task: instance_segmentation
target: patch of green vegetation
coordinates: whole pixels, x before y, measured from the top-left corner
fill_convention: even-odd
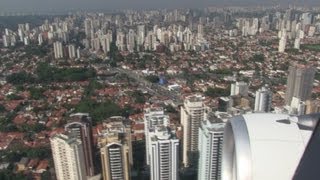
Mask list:
[[[206,90],[204,94],[207,96],[214,98],[218,97],[229,96],[230,94],[229,90],[224,89],[220,88],[213,88],[209,87],[208,89],[207,87],[207,92]]]
[[[43,92],[44,94],[45,89],[41,88],[38,88],[32,87],[28,90],[30,91],[30,95],[32,99],[38,100],[44,97]]]
[[[11,95],[7,95],[6,98],[9,100],[20,100],[24,99],[20,96],[15,94],[9,94]]]
[[[265,59],[264,55],[259,53],[258,54],[254,54],[250,59],[250,61],[257,62],[263,62]]]
[[[320,52],[320,44],[303,44],[305,45],[301,45],[301,49],[313,51]]]
[[[226,75],[232,75],[233,73],[234,72],[230,69],[218,69],[211,71],[211,72],[215,74]]]
[[[145,77],[145,79],[152,83],[158,83],[159,81],[159,77],[155,75],[149,75]]]
[[[9,83],[10,83],[14,85],[19,85],[27,83],[34,83],[35,81],[35,79],[31,74],[24,71],[20,71],[22,72],[14,73],[6,77],[6,81]]]
[[[316,72],[315,77],[316,80],[320,81],[320,72]]]
[[[38,65],[36,72],[37,72],[38,80],[41,82],[57,82],[76,81],[82,81],[87,80],[90,78],[95,77],[96,73],[94,69],[90,68],[57,68],[52,66],[47,63],[42,63]]]
[[[84,92],[84,95],[87,97],[92,96],[90,95],[94,95],[93,94],[96,89],[100,89],[103,88],[103,85],[97,81],[95,80],[91,80],[89,84],[86,88]]]
[[[17,162],[23,157],[33,158],[46,159],[51,157],[51,148],[47,147],[30,148],[22,147],[18,147],[8,151],[10,150],[4,151],[0,151],[0,158],[2,162]]]
[[[95,124],[110,117],[115,116],[119,116],[123,115],[124,112],[123,111],[117,104],[109,100],[105,102],[95,102],[94,100],[88,99],[84,99],[75,107],[75,111],[78,112],[84,112],[89,113],[93,120],[93,124]]]
[[[144,94],[140,91],[136,90],[138,91],[133,91],[131,95],[133,98],[136,104],[137,103],[144,104],[146,101]]]
[[[23,71],[9,75],[6,79],[8,83],[10,83],[14,85],[21,85],[27,83],[29,84],[38,83],[63,82],[82,81],[87,80],[96,76],[96,73],[94,69],[90,68],[59,68],[52,66],[47,63],[43,63],[39,64],[36,70],[36,77],[31,74],[24,71]]]

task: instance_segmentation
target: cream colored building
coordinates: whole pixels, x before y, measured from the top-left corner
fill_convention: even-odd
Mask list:
[[[121,117],[111,117],[107,121],[103,123],[103,129],[99,130],[98,145],[100,150],[103,180],[116,180],[120,179],[125,180],[130,180],[130,173],[132,165],[133,165],[132,154],[131,131],[130,126],[125,123],[125,119]]]
[[[82,146],[81,141],[73,137],[62,134],[58,134],[50,138],[50,142],[51,146],[55,169],[56,175],[56,179],[59,180],[85,180],[87,179],[86,175],[84,159],[84,155]]]
[[[198,140],[200,123],[204,120],[205,114],[205,107],[203,101],[203,97],[199,95],[192,95],[194,96],[190,96],[185,99],[184,104],[181,108],[181,123],[183,127],[183,163],[184,167],[187,167],[193,164],[197,161],[197,157],[196,156],[198,149]]]

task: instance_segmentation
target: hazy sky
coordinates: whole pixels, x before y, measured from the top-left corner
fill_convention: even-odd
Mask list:
[[[152,8],[181,8],[188,7],[192,8],[203,7],[210,5],[214,6],[215,5],[229,4],[236,5],[249,5],[265,3],[269,4],[273,1],[269,0],[0,0],[0,11],[42,11],[55,10],[82,9],[104,9],[108,10],[117,9],[126,9],[131,8],[135,9]],[[316,4],[320,5],[320,0],[277,0],[283,3],[290,2],[299,2],[305,4]]]

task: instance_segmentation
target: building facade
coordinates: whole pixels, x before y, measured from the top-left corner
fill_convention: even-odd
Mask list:
[[[103,123],[103,128],[97,133],[99,134],[98,141],[98,145],[100,150],[102,169],[103,180],[130,180],[131,174],[131,168],[133,165],[132,153],[131,130],[130,125],[124,124],[124,118],[120,117],[114,117]]]
[[[155,127],[160,126],[169,126],[169,116],[165,114],[163,108],[159,107],[155,108],[155,107],[151,108],[146,108],[144,111],[145,136],[146,142],[146,164],[149,165],[150,165],[149,148],[149,142],[150,140],[149,131],[154,129]]]
[[[289,67],[289,74],[287,80],[287,88],[286,92],[285,101],[287,105],[291,105],[292,98],[295,97],[301,100],[301,101],[305,101],[309,99],[311,95],[313,84],[315,73],[315,68],[310,66],[304,65],[293,65]]]
[[[179,140],[175,138],[174,132],[173,134],[168,127],[159,126],[154,129],[155,130],[150,132],[150,139],[149,144],[150,151],[149,149],[150,157],[150,169],[151,173],[150,178],[152,180],[175,180],[179,179]]]
[[[225,123],[221,120],[217,118],[210,118],[202,122],[199,130],[199,150],[198,173],[198,180],[221,180],[221,169],[222,155],[223,137],[224,127]]]
[[[256,91],[255,104],[254,111],[257,112],[269,112],[271,111],[272,99],[272,91],[266,87],[263,87]]]
[[[60,59],[64,57],[63,52],[63,47],[61,42],[58,41],[53,44],[54,48],[54,55],[55,59]]]
[[[92,129],[92,125],[91,118],[88,113],[78,113],[74,114],[70,114],[70,122],[65,125],[65,129],[68,134],[77,138],[82,142],[82,146],[84,155],[84,160],[86,173],[88,176],[92,176],[96,173],[94,172],[95,168],[93,161],[93,142]]]
[[[192,95],[194,96],[190,96],[185,99],[184,104],[181,108],[181,122],[183,129],[183,163],[184,167],[189,167],[187,166],[195,165],[197,162],[198,140],[200,123],[204,120],[205,113],[205,109],[202,96],[198,95]]]
[[[84,156],[82,145],[80,140],[74,137],[69,136],[61,134],[58,134],[50,138],[50,142],[51,146],[55,169],[56,175],[57,180],[86,180],[87,178],[85,169]]]

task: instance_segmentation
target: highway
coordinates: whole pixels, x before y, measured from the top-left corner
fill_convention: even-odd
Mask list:
[[[168,97],[170,99],[176,104],[182,103],[181,102],[181,98],[180,93],[171,91],[168,90],[166,86],[162,86],[158,84],[152,83],[146,80],[144,76],[140,74],[136,73],[132,71],[121,68],[111,68],[109,69],[116,72],[125,74],[130,77],[134,79],[144,88],[151,94]]]

